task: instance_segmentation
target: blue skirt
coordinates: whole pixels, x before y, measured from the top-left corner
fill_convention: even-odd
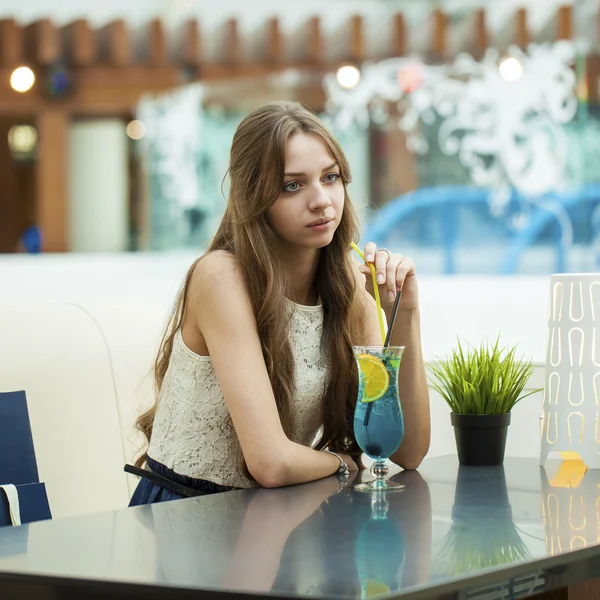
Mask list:
[[[150,469],[159,475],[179,484],[198,491],[199,495],[203,495],[226,492],[236,489],[232,487],[219,485],[205,480],[192,478],[178,474],[160,463],[148,457],[147,464]],[[142,476],[129,503],[129,507],[181,499],[188,497],[167,488]]]

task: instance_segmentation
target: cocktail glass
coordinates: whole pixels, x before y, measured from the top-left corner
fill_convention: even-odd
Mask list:
[[[354,433],[358,444],[362,451],[373,460],[371,471],[374,477],[373,481],[357,484],[354,489],[365,492],[380,491],[397,491],[404,488],[403,484],[387,481],[388,469],[386,461],[399,447],[404,435],[404,422],[398,388],[398,377],[401,362],[405,346],[354,346],[353,350],[358,367],[359,381],[358,396],[354,416]]]

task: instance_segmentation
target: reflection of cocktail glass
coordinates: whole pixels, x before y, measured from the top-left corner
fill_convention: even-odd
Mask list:
[[[361,587],[361,597],[366,598],[381,594],[389,593],[397,590],[399,582],[402,578],[405,555],[405,545],[403,536],[393,520],[388,519],[387,514],[389,506],[387,495],[379,492],[371,493],[371,518],[362,526],[356,542],[356,557],[357,571]]]
[[[356,440],[362,451],[374,461],[371,470],[374,477],[373,481],[356,485],[358,491],[391,491],[404,489],[404,485],[386,480],[388,469],[386,461],[399,447],[404,435],[404,423],[398,389],[398,375],[404,347],[398,346],[354,346],[353,350],[358,365],[359,379],[358,396],[354,416],[354,432]]]

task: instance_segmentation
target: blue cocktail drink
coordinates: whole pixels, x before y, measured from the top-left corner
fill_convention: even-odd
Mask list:
[[[354,417],[354,433],[361,450],[374,461],[371,471],[376,478],[371,482],[357,485],[357,490],[366,491],[392,489],[403,489],[400,485],[387,482],[386,477],[388,469],[385,461],[397,450],[404,436],[404,423],[398,388],[398,375],[404,347],[393,346],[387,347],[374,347],[358,346],[353,348],[358,367],[359,377],[358,397]]]

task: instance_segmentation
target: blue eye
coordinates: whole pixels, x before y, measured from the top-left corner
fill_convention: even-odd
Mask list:
[[[330,183],[334,183],[340,178],[340,174],[336,173],[329,173],[324,177],[325,182]]]
[[[283,187],[283,191],[286,192],[294,192],[298,190],[299,188],[299,183],[295,181],[294,181],[287,184]]]

